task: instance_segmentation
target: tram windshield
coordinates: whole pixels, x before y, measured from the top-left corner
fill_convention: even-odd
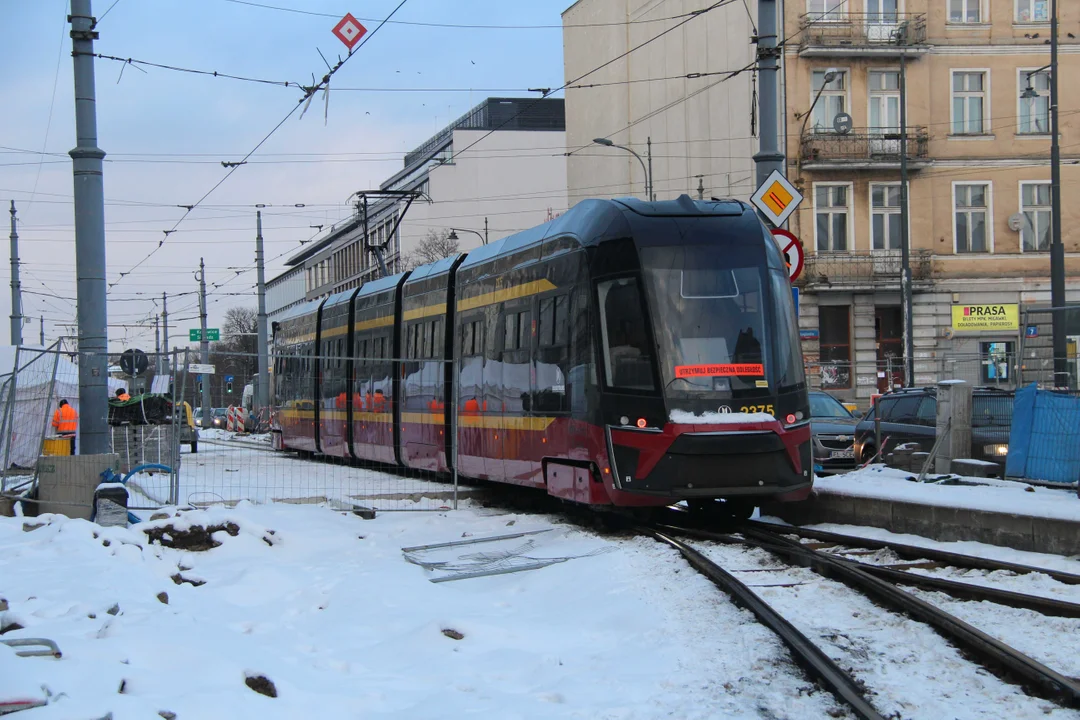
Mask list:
[[[658,349],[660,375],[666,394],[765,395],[783,385],[797,384],[802,378],[790,377],[790,356],[798,351],[787,323],[791,312],[788,297],[777,297],[777,286],[786,293],[786,280],[769,288],[773,270],[766,266],[764,255],[721,245],[690,245],[642,248],[641,254],[647,297],[654,317],[653,328]]]

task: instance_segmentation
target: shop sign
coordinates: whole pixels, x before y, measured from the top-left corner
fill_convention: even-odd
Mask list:
[[[952,305],[952,329],[958,331],[1017,331],[1019,327],[1019,304],[985,304],[983,305]]]

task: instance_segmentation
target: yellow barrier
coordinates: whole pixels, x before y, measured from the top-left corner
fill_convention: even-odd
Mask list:
[[[43,455],[48,456],[68,456],[72,454],[72,438],[68,437],[59,437],[57,438],[45,438],[43,445]]]

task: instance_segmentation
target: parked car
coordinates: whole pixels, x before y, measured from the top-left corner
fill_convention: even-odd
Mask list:
[[[226,425],[227,408],[210,408],[210,421],[207,426],[209,428],[224,428]],[[202,413],[202,407],[195,409],[193,415],[195,425],[200,428],[203,428]]]
[[[855,456],[862,462],[866,462],[877,453],[875,433],[875,416],[881,416],[881,436],[886,452],[900,444],[916,443],[921,451],[931,452],[937,436],[937,424],[936,387],[898,389],[881,396],[867,414],[858,424],[855,431]],[[992,387],[975,387],[972,392],[972,445],[970,455],[972,459],[998,463],[1002,470],[1007,455],[1014,396],[1013,392]]]
[[[850,471],[856,466],[854,447],[855,429],[859,421],[842,403],[827,393],[820,391],[809,392],[814,471],[818,474],[825,474]]]

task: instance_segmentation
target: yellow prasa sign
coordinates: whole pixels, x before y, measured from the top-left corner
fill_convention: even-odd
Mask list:
[[[991,304],[987,305],[952,305],[952,328],[957,331],[1017,331],[1019,327],[1019,306],[1015,304]]]

